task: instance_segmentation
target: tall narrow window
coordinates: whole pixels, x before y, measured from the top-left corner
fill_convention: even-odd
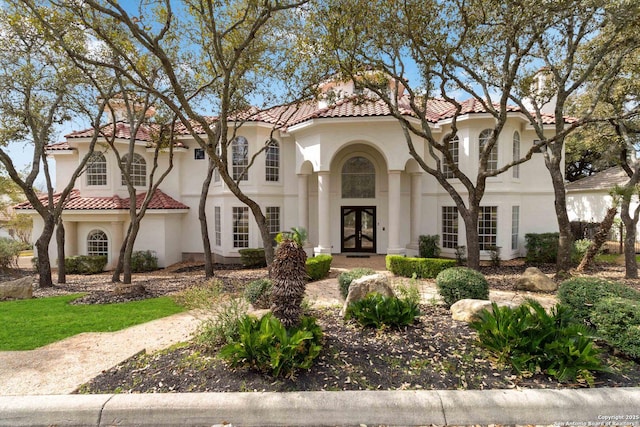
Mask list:
[[[235,181],[246,181],[248,178],[247,174],[248,160],[248,143],[247,139],[241,136],[237,136],[232,142],[232,176]]]
[[[518,250],[519,228],[519,206],[512,206],[512,220],[511,243],[511,250]]]
[[[442,248],[456,248],[458,244],[458,214],[457,207],[453,206],[442,206]]]
[[[103,153],[99,152],[95,152],[88,158],[86,173],[87,171],[87,186],[102,186],[107,185],[107,164],[106,159]]]
[[[497,240],[497,206],[485,206],[480,208],[478,222],[478,234],[480,250],[490,250],[491,248],[496,246]]]
[[[513,161],[519,160],[520,158],[520,137],[519,132],[516,131],[513,136]],[[520,165],[516,165],[512,167],[512,174],[513,178],[520,178]]]
[[[456,135],[449,143],[449,152],[453,160],[453,164],[458,168],[459,160],[459,139]],[[446,161],[446,160],[443,156],[443,165],[442,169],[446,179],[455,178],[453,170]]]
[[[498,147],[496,143],[490,151],[487,163],[487,172],[491,172],[497,170],[498,156]],[[484,147],[488,144],[494,130],[489,129],[485,129],[480,133],[479,140],[479,159],[482,154],[484,150]]]
[[[280,147],[277,141],[272,140],[268,145],[265,152],[266,159],[265,160],[265,180],[268,182],[279,182],[280,156]]]
[[[87,255],[92,256],[108,256],[108,239],[106,233],[100,230],[92,230],[87,237]]]
[[[249,230],[248,211],[248,207],[233,207],[233,248],[249,248]]]
[[[221,246],[221,209],[219,206],[215,206],[214,209],[214,223],[215,245],[217,246]]]
[[[364,157],[358,156],[350,159],[343,165],[341,177],[342,179],[342,198],[375,198],[375,168],[371,161]]]
[[[137,187],[142,186],[146,186],[146,163],[144,159],[140,154],[134,153],[131,162],[131,167],[129,171],[130,178],[133,185]],[[128,155],[122,156],[122,166],[126,171]],[[127,185],[125,177],[125,173],[123,171],[121,181],[123,185]]]
[[[280,221],[280,207],[266,207],[266,216],[267,224],[272,241],[272,245],[275,246],[276,244],[276,235],[280,232],[281,228]]]

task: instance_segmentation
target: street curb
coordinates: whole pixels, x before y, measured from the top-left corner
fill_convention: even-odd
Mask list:
[[[0,396],[0,427],[40,426],[215,426],[219,425],[248,426],[341,426],[378,425],[397,426],[519,424],[570,426],[640,426],[640,388],[600,388],[573,390],[502,390],[468,391],[441,390],[429,391],[370,391],[263,393],[218,393],[148,394]]]

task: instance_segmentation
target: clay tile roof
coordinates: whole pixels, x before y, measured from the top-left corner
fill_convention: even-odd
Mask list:
[[[105,137],[114,137],[120,139],[130,139],[131,137],[132,128],[131,124],[124,122],[118,122],[112,123],[103,126],[100,131]],[[140,141],[152,141],[152,131],[158,126],[143,124],[139,126],[136,136],[136,139]],[[95,131],[94,128],[89,128],[81,131],[75,131],[64,136],[67,138],[89,138],[93,136]]]
[[[129,209],[130,205],[130,199],[123,199],[116,195],[109,197],[85,197],[81,196],[79,190],[73,189],[65,205],[65,210],[120,210]],[[154,193],[148,205],[148,209],[159,209],[163,210],[184,209],[189,209],[189,207],[165,194],[165,193],[158,189]],[[141,193],[136,196],[136,207],[140,208],[147,193]],[[31,202],[24,202],[15,206],[14,209],[33,209]],[[61,193],[56,193],[53,199],[55,205],[59,202]],[[47,195],[39,197],[46,205]]]
[[[591,191],[606,190],[611,190],[617,185],[624,185],[629,181],[629,177],[620,166],[615,166],[592,175],[567,184],[566,184],[565,188],[567,192]]]
[[[46,151],[63,151],[72,150],[74,149],[69,146],[68,142],[60,142],[56,143],[50,144],[46,146]]]

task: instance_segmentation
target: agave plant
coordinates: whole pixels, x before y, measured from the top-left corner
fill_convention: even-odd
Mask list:
[[[298,325],[302,314],[301,304],[303,299],[307,280],[306,261],[306,254],[303,249],[302,245],[291,239],[285,239],[278,246],[271,268],[272,290],[271,294],[272,302],[272,313],[287,328]]]

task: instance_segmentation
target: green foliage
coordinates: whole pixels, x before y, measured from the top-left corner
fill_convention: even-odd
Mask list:
[[[499,246],[490,246],[488,249],[490,253],[491,262],[492,266],[497,267],[499,267],[501,262],[500,251],[501,253],[501,247]]]
[[[577,265],[582,259],[593,242],[589,239],[579,239],[574,242],[572,253],[572,262]],[[597,254],[598,255],[602,253],[602,249],[601,247]]]
[[[311,281],[321,280],[326,277],[329,273],[331,265],[332,260],[332,256],[327,254],[320,254],[306,260],[306,270],[309,277]]]
[[[449,306],[462,299],[483,299],[485,300],[489,298],[489,286],[484,276],[478,271],[465,267],[455,267],[444,270],[436,276],[436,286],[446,305]]]
[[[238,339],[239,335],[239,321],[245,315],[247,307],[240,298],[231,298],[218,304],[214,315],[206,319],[198,328],[195,334],[195,342],[205,350],[211,353],[221,346],[232,342]]]
[[[456,246],[455,251],[455,255],[456,263],[459,267],[465,264],[467,260],[466,253],[466,246],[462,245],[458,246]]]
[[[419,256],[422,258],[437,258],[440,254],[439,239],[439,235],[420,235],[419,238]]]
[[[271,280],[266,278],[254,280],[246,285],[244,292],[244,298],[256,308],[263,309],[269,308],[271,304],[270,299],[272,284]]]
[[[347,297],[349,291],[349,287],[352,281],[358,278],[363,277],[369,275],[375,274],[375,270],[368,268],[356,268],[349,271],[341,273],[338,277],[338,281],[340,292],[343,298]]]
[[[583,380],[593,386],[593,378],[591,371],[607,371],[599,356],[599,351],[593,347],[594,334],[592,330],[581,324],[575,322],[570,309],[561,305],[554,306],[550,314],[536,301],[530,300],[518,308],[498,307],[496,303],[492,303],[492,311],[484,310],[479,314],[479,320],[473,322],[469,325],[477,331],[480,344],[489,350],[499,363],[511,365],[518,373],[528,375],[541,371],[561,381]]]
[[[239,249],[238,252],[241,258],[241,262],[244,267],[249,268],[266,267],[266,260],[264,250],[263,248],[246,248],[244,249]]]
[[[559,233],[556,232],[552,233],[531,233],[525,234],[526,246],[527,250],[526,261],[533,263],[555,263],[557,257]]]
[[[309,369],[321,350],[322,331],[314,318],[302,317],[299,326],[286,329],[279,320],[269,313],[260,319],[248,316],[242,317],[238,323],[238,337],[221,349],[219,355],[233,367],[243,367],[269,373],[275,377],[283,376],[292,377],[297,369]]]
[[[184,311],[184,308],[178,305],[169,297],[147,299],[125,303],[101,304],[68,304],[82,295],[75,294],[46,298],[0,302],[0,351],[31,350],[83,332],[111,332]]]
[[[107,256],[103,255],[99,256],[90,256],[80,255],[78,256],[65,257],[65,266],[67,274],[81,274],[88,275],[101,273],[104,269],[107,263]]]
[[[608,297],[620,297],[640,301],[640,292],[621,283],[616,282],[594,277],[576,277],[563,281],[559,286],[557,294],[559,302],[570,307],[574,312],[577,318],[590,322],[591,315],[593,311],[593,307],[601,300]]]
[[[405,277],[414,277],[414,273],[417,278],[434,278],[442,271],[456,265],[455,260],[445,259],[419,258],[405,257],[401,255],[386,255],[386,266],[388,270],[397,275]]]
[[[347,319],[354,319],[364,327],[372,326],[379,329],[386,326],[391,327],[398,327],[412,324],[420,313],[418,305],[413,301],[402,299],[395,297],[387,297],[377,293],[372,293],[363,299],[353,302],[347,307],[346,316]]]
[[[303,227],[292,227],[290,232],[284,232],[278,233],[275,239],[277,244],[281,243],[285,240],[291,240],[295,242],[299,247],[303,247],[307,239],[308,235],[307,230]]]
[[[134,273],[139,273],[153,271],[158,269],[158,259],[155,251],[147,250],[143,251],[133,251],[131,259],[131,271]]]
[[[0,270],[6,270],[12,267],[17,265],[17,261],[20,254],[21,250],[23,250],[23,245],[21,242],[8,238],[0,238]]]
[[[595,306],[591,314],[591,318],[597,329],[599,335],[607,341],[607,343],[629,357],[640,358],[640,301],[613,297],[601,299]]]
[[[189,310],[217,310],[220,303],[221,298],[223,294],[224,286],[223,282],[217,279],[212,279],[203,284],[190,287],[179,292],[172,297],[176,302],[178,304]]]

